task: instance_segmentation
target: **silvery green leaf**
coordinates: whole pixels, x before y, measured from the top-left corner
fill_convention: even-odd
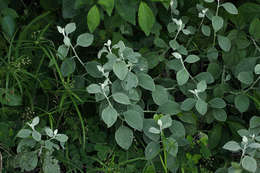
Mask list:
[[[213,108],[221,108],[219,109],[224,108],[226,107],[226,102],[221,98],[215,98],[209,101],[209,105]]]
[[[166,115],[162,117],[158,120],[161,120],[162,124],[161,128],[164,129],[169,128],[172,124],[172,119],[170,115]]]
[[[214,0],[204,0],[205,2],[210,3],[214,2]]]
[[[33,131],[32,134],[33,139],[37,141],[40,141],[41,139],[41,134],[39,132],[35,131]]]
[[[206,36],[210,36],[211,32],[211,30],[209,26],[203,24],[201,28],[202,33]]]
[[[113,107],[109,106],[107,107],[102,111],[102,115],[101,115],[103,120],[106,124],[109,129],[116,121],[118,116],[118,113],[117,112]]]
[[[140,101],[142,92],[140,90],[133,88],[129,90],[128,93],[129,99],[137,102]]]
[[[65,32],[67,35],[75,31],[76,29],[76,24],[74,23],[70,23],[66,25],[65,28]]]
[[[171,127],[169,127],[169,129],[172,133],[172,137],[176,139],[182,138],[186,137],[185,136],[186,131],[184,126],[180,121],[174,120],[173,119]]]
[[[198,92],[204,92],[207,88],[207,84],[205,80],[200,81],[197,85],[197,88]]]
[[[42,168],[44,173],[60,173],[61,171],[60,172],[60,167],[58,163],[58,160],[54,159],[50,156],[46,156],[44,159],[43,165]]]
[[[230,141],[226,143],[223,147],[223,149],[225,149],[231,151],[236,152],[240,150],[242,150],[242,149],[238,143],[234,141]]]
[[[181,105],[181,109],[185,111],[189,111],[195,106],[196,102],[197,101],[193,98],[188,98],[184,100]]]
[[[127,105],[131,104],[129,97],[127,95],[123,93],[118,92],[112,95],[112,96],[115,101],[121,104]]]
[[[160,130],[154,127],[150,127],[149,132],[155,134],[160,134]]]
[[[176,75],[177,81],[179,86],[180,85],[181,86],[188,82],[189,78],[189,75],[186,69],[184,67],[183,69],[178,71]]]
[[[119,61],[115,63],[114,63],[113,67],[113,71],[117,77],[121,80],[124,80],[126,77],[128,73],[128,68],[125,62],[123,61]]]
[[[169,43],[170,47],[174,50],[177,50],[178,49],[180,45],[179,44],[176,40],[171,40]]]
[[[69,49],[66,45],[62,44],[63,45],[60,45],[57,51],[57,55],[61,60],[65,60],[63,59],[66,58],[68,54]]]
[[[226,122],[227,116],[227,115],[224,109],[213,109],[212,111],[213,115],[216,120],[224,122],[225,120]]]
[[[125,126],[120,126],[115,133],[115,137],[117,144],[121,147],[126,150],[128,150],[132,144],[134,136],[133,133],[133,131],[129,128]]]
[[[260,74],[260,64],[258,64],[256,65],[254,70],[255,74]]]
[[[49,150],[52,150],[54,142],[53,144],[50,140],[47,140],[43,143],[45,144],[45,148]]]
[[[191,31],[187,29],[183,29],[182,32],[186,35],[192,34],[191,33]]]
[[[33,127],[39,124],[39,120],[40,120],[38,116],[36,117],[32,120],[31,126],[33,126]]]
[[[180,54],[181,53],[175,52],[171,54],[177,59],[181,59],[182,57],[182,55]]]
[[[129,110],[123,113],[123,114],[126,121],[128,125],[135,129],[136,129],[140,131],[142,131],[143,127],[143,119],[142,115],[138,112],[134,110]]]
[[[199,81],[205,80],[207,83],[208,84],[210,84],[214,82],[215,80],[211,73],[207,72],[203,72],[199,73],[199,74],[195,76],[195,79]]]
[[[152,91],[152,96],[153,100],[157,105],[161,105],[169,101],[168,100],[169,95],[166,89],[165,87],[164,89],[164,87],[160,85],[156,85],[155,88],[155,89],[156,90]]]
[[[250,102],[249,98],[245,95],[239,95],[235,96],[235,101],[234,99],[235,106],[241,113],[244,112],[246,112],[248,110]]]
[[[146,136],[150,139],[154,141],[159,141],[160,137],[160,135],[158,134],[152,133],[149,131],[151,127],[152,129],[152,127],[158,129],[159,129],[159,127],[157,123],[156,123],[154,119],[144,119],[143,131]]]
[[[197,101],[195,106],[197,111],[202,115],[205,115],[207,111],[207,103],[203,100],[199,98]]]
[[[155,84],[153,78],[151,77],[147,74],[144,73],[141,73],[137,74],[137,75],[139,83],[137,84],[139,85],[143,88],[147,90],[154,91],[155,89]]]
[[[247,136],[251,133],[247,130],[245,129],[241,129],[236,132],[242,137],[245,136]]]
[[[66,142],[68,140],[68,136],[67,136],[64,134],[56,134],[55,137],[55,139],[59,141],[60,142]]]
[[[124,42],[120,40],[118,43],[112,46],[113,49],[118,49],[119,47],[119,52],[122,53],[126,47],[124,43],[122,43]]]
[[[18,161],[19,166],[24,170],[28,172],[33,170],[37,167],[38,159],[37,152],[33,151],[34,152],[26,152],[22,154],[21,155]]]
[[[223,6],[224,8],[228,13],[233,14],[238,14],[238,10],[234,4],[229,2],[228,2],[221,4],[222,8]]]
[[[88,93],[94,94],[98,93],[102,93],[101,87],[97,84],[91,84],[86,88]]]
[[[63,40],[64,44],[69,47],[70,45],[71,47],[71,42],[69,37],[65,36]]]
[[[256,149],[260,149],[260,144],[258,143],[252,143],[248,145],[248,147]]]
[[[221,49],[226,52],[230,51],[231,47],[231,42],[229,38],[224,36],[218,35],[217,40],[218,38],[218,43]]]
[[[160,105],[157,111],[158,112],[164,114],[175,115],[181,112],[179,104],[177,102],[169,100],[169,101],[162,105]]]
[[[77,45],[84,47],[88,47],[92,44],[94,40],[94,36],[92,34],[88,33],[84,33],[84,34],[79,35],[77,39]]]
[[[196,55],[189,55],[185,60],[185,62],[190,63],[194,63],[200,60],[200,58]]]
[[[136,88],[138,84],[138,80],[137,76],[133,73],[132,72],[128,72],[128,73],[125,79],[124,80],[123,82],[122,80],[122,85],[125,90],[129,90],[133,88]]]
[[[223,18],[219,16],[213,16],[211,20],[212,20],[212,25],[215,32],[219,31],[223,26],[224,22]]]
[[[246,170],[250,172],[255,173],[257,169],[257,164],[256,160],[252,157],[248,156],[245,156],[242,160],[242,167]]]
[[[26,138],[30,136],[32,132],[31,130],[27,129],[23,129],[19,131],[17,135],[17,137],[24,138]]]
[[[97,61],[90,61],[85,64],[85,68],[88,74],[93,77],[96,78],[101,78],[103,77],[103,73],[101,73],[105,70],[104,69]]]
[[[45,132],[49,137],[53,137],[54,134],[52,129],[48,127],[45,128]]]
[[[159,154],[160,150],[160,143],[158,142],[152,142],[154,141],[151,142],[146,146],[145,151],[145,157],[147,160],[151,160],[157,156]]]

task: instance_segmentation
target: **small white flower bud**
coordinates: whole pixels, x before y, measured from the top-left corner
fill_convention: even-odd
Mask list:
[[[162,126],[162,121],[159,119],[157,122],[157,123],[161,128]]]
[[[244,137],[243,135],[242,140],[244,143],[248,143],[248,139],[245,135]]]

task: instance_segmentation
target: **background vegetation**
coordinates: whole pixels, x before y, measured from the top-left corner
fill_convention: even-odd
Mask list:
[[[150,173],[164,173],[168,172],[179,173],[223,173],[260,172],[260,66],[260,0],[245,1],[219,0],[67,0],[0,0],[0,7],[0,143],[0,172],[7,173],[15,172],[72,173],[80,172],[131,173],[137,172]]]

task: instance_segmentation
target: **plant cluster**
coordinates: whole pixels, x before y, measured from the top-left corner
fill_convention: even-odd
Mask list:
[[[0,112],[0,172],[27,172],[32,171],[48,173],[71,172],[97,172],[190,173],[220,173],[259,172],[260,126],[260,59],[260,19],[260,0],[253,0],[249,2],[239,1],[205,0],[96,0],[56,0],[38,0],[34,2],[3,0],[0,4],[0,21],[1,25],[0,44]]]

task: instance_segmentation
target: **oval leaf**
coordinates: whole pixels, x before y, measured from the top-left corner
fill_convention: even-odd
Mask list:
[[[76,65],[74,59],[70,58],[69,59],[65,59],[62,63],[60,70],[61,70],[61,74],[65,77],[69,76],[71,74],[75,71]]]
[[[207,111],[207,104],[204,100],[200,99],[198,99],[195,106],[197,111],[202,115],[205,115]]]
[[[226,11],[231,14],[238,14],[238,11],[235,5],[229,2],[225,2],[227,3],[224,3],[220,6],[223,6]]]
[[[118,114],[116,110],[110,106],[106,107],[102,112],[102,116],[101,114],[103,120],[107,125],[108,129],[109,128],[117,121]]]
[[[151,160],[157,156],[159,154],[160,150],[160,144],[157,142],[153,142],[153,141],[151,142],[146,146],[145,151],[145,157],[147,160]]]
[[[125,112],[124,111],[124,116],[126,121],[128,125],[135,129],[139,130],[140,132],[143,128],[143,119],[142,115],[138,112],[134,110],[129,110]]]
[[[123,93],[117,92],[119,93],[116,93],[112,95],[114,100],[119,103],[122,104],[127,105],[131,104],[129,97],[125,94]]]
[[[155,84],[153,79],[148,75],[144,73],[141,73],[137,74],[137,75],[139,83],[139,85],[143,88],[147,90],[154,91],[155,89]]]
[[[217,39],[218,37],[218,43],[221,49],[224,51],[228,52],[230,50],[231,46],[231,42],[229,38],[219,35],[218,35]]]
[[[115,63],[114,63],[113,67],[113,71],[117,77],[121,80],[124,80],[126,77],[128,73],[128,69],[126,63],[123,61],[119,61]]]
[[[166,89],[162,86],[160,85],[156,85],[155,89],[156,90],[152,92],[152,97],[154,101],[157,105],[161,105],[167,102],[168,102],[168,93]]]
[[[238,143],[234,141],[230,141],[226,143],[223,147],[223,149],[225,149],[231,151],[236,152],[242,149]]]
[[[186,84],[189,79],[189,75],[187,71],[185,71],[187,70],[183,68],[182,70],[178,71],[176,76],[178,85],[181,85],[179,86]]]
[[[93,35],[88,33],[84,33],[84,34],[79,35],[77,39],[77,45],[84,47],[88,47],[93,43],[94,37]]]
[[[139,25],[144,32],[145,32],[145,33],[147,37],[150,33],[153,26],[155,22],[155,18],[153,13],[149,6],[144,2],[142,0],[139,6],[138,15],[138,19]]]
[[[249,107],[249,98],[245,95],[237,95],[235,98],[235,107],[242,113],[247,111]]]
[[[115,133],[115,139],[118,145],[123,148],[123,149],[128,150],[132,144],[134,136],[133,137],[133,133],[132,130],[125,126],[120,126],[122,127],[119,127]]]
[[[212,25],[215,32],[219,31],[223,26],[224,22],[223,18],[219,16],[213,16],[212,19]]]
[[[257,163],[255,159],[254,158],[249,156],[245,156],[242,161],[242,167],[246,170],[253,173],[256,172],[257,167]]]
[[[98,7],[95,4],[89,11],[87,17],[87,21],[88,27],[91,33],[93,33],[97,26],[99,25],[100,21],[100,15]]]

